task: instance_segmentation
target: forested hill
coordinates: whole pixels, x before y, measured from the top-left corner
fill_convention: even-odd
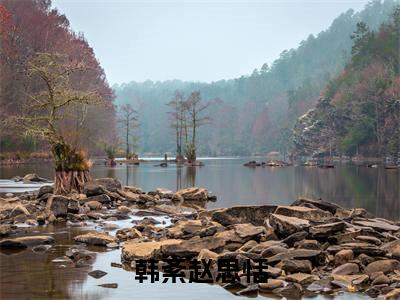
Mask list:
[[[289,150],[291,135],[295,120],[315,104],[322,90],[330,80],[336,77],[350,60],[353,41],[350,37],[357,28],[357,22],[365,22],[371,30],[377,30],[382,22],[387,21],[394,6],[399,1],[388,0],[371,2],[361,11],[356,13],[351,9],[336,18],[328,29],[315,36],[311,35],[299,44],[298,48],[283,51],[278,59],[270,66],[264,65],[250,75],[230,80],[223,80],[211,83],[185,82],[174,80],[162,82],[147,81],[142,83],[135,82],[114,86],[117,104],[131,103],[139,110],[141,129],[139,152],[161,153],[167,151],[173,152],[175,148],[174,133],[168,126],[167,103],[173,97],[175,90],[180,90],[187,95],[193,90],[199,90],[203,99],[208,100],[217,99],[209,110],[213,123],[199,132],[199,154],[223,155],[263,153],[274,150],[282,151]]]
[[[353,36],[354,42],[351,59],[343,72],[329,83],[316,107],[300,118],[295,127],[294,139],[296,153],[311,155],[332,153],[338,155],[344,154],[353,155],[358,154],[371,157],[398,157],[400,150],[400,67],[399,63],[400,31],[400,5],[393,10],[391,21],[381,25],[378,30],[371,30],[363,23],[358,24],[357,30]]]

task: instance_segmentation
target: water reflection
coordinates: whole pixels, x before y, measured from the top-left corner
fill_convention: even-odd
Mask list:
[[[204,167],[196,168],[169,164],[168,168],[155,167],[154,162],[143,163],[139,166],[128,165],[118,165],[113,168],[102,165],[94,165],[92,172],[93,177],[115,177],[126,185],[138,186],[147,191],[160,187],[176,190],[186,187],[197,186],[205,187],[218,197],[218,202],[208,204],[210,208],[249,204],[289,204],[300,196],[322,199],[335,202],[345,207],[363,207],[378,216],[400,220],[400,170],[386,170],[382,168],[369,168],[343,164],[339,164],[333,169],[310,168],[299,166],[280,168],[271,168],[267,167],[249,168],[243,167],[243,163],[251,159],[243,158],[241,159],[214,159],[206,160]],[[16,175],[23,175],[27,173],[35,172],[42,176],[50,178],[54,176],[50,165],[37,164],[12,167],[0,167],[0,178],[10,178]]]

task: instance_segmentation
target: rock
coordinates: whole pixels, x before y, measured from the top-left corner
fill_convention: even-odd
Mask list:
[[[32,251],[36,253],[41,253],[46,252],[50,249],[51,249],[52,246],[50,245],[39,245],[34,247],[33,246]]]
[[[271,291],[273,290],[284,286],[284,282],[283,280],[275,279],[268,279],[266,283],[259,283],[259,289],[263,291]]]
[[[250,223],[256,226],[264,225],[265,219],[269,217],[269,215],[275,211],[276,206],[270,205],[265,205],[261,206],[237,206],[229,208],[218,209],[211,211],[211,216],[212,220],[217,222],[223,225],[223,226],[227,226],[235,224],[239,224]]]
[[[350,275],[346,275],[332,274],[333,279],[338,282],[346,282],[346,285],[360,285],[368,282],[369,280],[369,276],[365,274]]]
[[[381,247],[381,248],[389,253],[392,257],[393,258],[400,259],[400,240],[394,240],[394,241],[387,243],[383,244]]]
[[[102,185],[96,184],[92,182],[89,182],[85,184],[82,192],[88,197],[100,195],[105,194],[106,192],[105,188]]]
[[[371,263],[365,268],[365,272],[366,274],[370,274],[378,272],[383,272],[384,274],[398,270],[400,269],[400,262],[397,260],[391,259],[387,259],[389,260],[378,260]]]
[[[104,194],[99,194],[101,195],[97,195],[91,196],[86,199],[85,198],[85,202],[96,201],[103,204],[109,204],[111,202],[111,198],[108,195]]]
[[[138,204],[149,204],[150,202],[154,202],[154,204],[156,200],[153,196],[146,194],[141,194],[140,193],[139,198],[137,201]]]
[[[345,243],[338,245],[334,245],[330,246],[327,250],[330,252],[336,252],[345,249],[349,249],[353,251],[355,255],[361,254],[361,253],[374,256],[380,256],[385,254],[387,252],[382,249],[374,245],[367,243],[355,242],[351,242],[349,243]]]
[[[98,279],[103,277],[108,274],[106,273],[108,272],[106,272],[99,270],[95,270],[90,272],[87,274],[96,279]]]
[[[170,257],[188,258],[192,257],[197,256],[202,249],[207,249],[213,251],[217,251],[221,249],[225,246],[225,242],[223,239],[215,237],[205,237],[201,238],[199,237],[195,237],[188,240],[184,240],[180,243],[174,243],[161,246],[161,252],[164,257]]]
[[[113,192],[117,192],[120,188],[121,190],[122,186],[121,183],[117,180],[113,178],[101,178],[93,180],[95,183],[102,186],[108,191]]]
[[[89,201],[85,203],[85,207],[86,206],[91,210],[101,210],[102,208],[102,204],[100,202],[96,201]]]
[[[282,253],[279,253],[267,259],[269,260],[266,260],[270,263],[278,262],[282,260],[299,259],[311,259],[316,261],[320,261],[324,257],[324,253],[318,250],[298,249],[291,249],[287,251]]]
[[[273,293],[286,298],[299,298],[302,296],[303,292],[303,288],[299,284],[295,283],[290,283],[284,287],[275,289],[274,288]]]
[[[40,177],[36,174],[28,174],[23,177],[23,182],[26,183],[36,182],[39,183],[46,183],[50,182],[50,181],[44,178]]]
[[[370,220],[355,220],[354,219],[353,224],[361,226],[370,227],[378,231],[385,231],[387,232],[398,231],[400,230],[400,226],[393,225],[389,223],[379,219],[372,219]]]
[[[316,208],[311,208],[300,206],[278,206],[274,214],[282,215],[290,217],[294,217],[310,221],[319,221],[331,218],[334,216],[329,212]]]
[[[302,219],[276,214],[271,214],[269,220],[270,224],[278,234],[278,235],[283,236],[287,236],[293,233],[300,231],[309,227],[310,225],[309,221]]]
[[[30,214],[29,212],[23,205],[19,204],[12,209],[8,216],[8,218],[13,218],[17,216],[22,215],[29,216]]]
[[[143,238],[143,237],[142,233],[135,228],[123,228],[125,229],[121,229],[116,232],[116,236],[119,241],[125,241],[131,239],[139,239]]]
[[[247,252],[254,247],[258,245],[257,241],[253,240],[250,240],[246,242],[243,246],[238,249],[238,250],[243,252]]]
[[[359,267],[357,264],[353,263],[346,263],[344,264],[339,266],[335,268],[332,272],[332,274],[343,275],[349,275],[358,274],[360,271]]]
[[[161,246],[180,244],[183,240],[172,239],[168,239],[168,240],[148,242],[130,241],[126,242],[123,246],[122,251],[122,259],[126,261],[131,261],[139,259],[148,259],[156,257],[157,252],[159,252]]]
[[[331,279],[327,278],[323,278],[325,279],[322,279],[315,281],[308,286],[307,289],[308,291],[316,293],[324,292],[325,293],[330,293],[333,288],[331,284]]]
[[[278,245],[274,245],[265,249],[261,252],[261,256],[265,258],[269,258],[281,253],[285,253],[288,252],[288,249],[284,247]]]
[[[281,267],[285,272],[294,273],[311,273],[312,269],[312,265],[310,261],[308,260],[299,260],[294,259],[290,260],[283,260],[282,263]]]
[[[111,264],[111,267],[119,268],[123,268],[123,265],[119,263],[111,262],[110,266]]]
[[[67,210],[68,210],[68,213],[76,214],[79,213],[79,201],[74,199],[69,199]]]
[[[102,284],[98,285],[98,286],[106,288],[118,288],[118,284],[116,283],[105,283],[107,284]]]
[[[236,233],[240,238],[244,240],[255,239],[259,236],[264,232],[265,232],[265,227],[261,226],[255,226],[249,223],[245,224],[238,224],[232,225],[232,227]]]
[[[316,240],[302,240],[300,241],[295,243],[295,247],[301,249],[318,250],[322,249],[320,243]]]
[[[48,194],[53,194],[54,190],[54,187],[51,185],[45,185],[41,186],[38,192],[38,194],[37,198],[41,198],[43,195]]]
[[[208,197],[208,191],[204,188],[192,187],[190,188],[182,189],[177,191],[176,194],[179,196],[177,197],[181,197],[186,201],[194,200],[207,201]]]
[[[74,236],[74,241],[83,243],[91,245],[106,246],[107,244],[117,242],[117,239],[109,234],[96,232],[91,232],[85,234],[79,235],[75,237]]]
[[[207,249],[201,249],[197,257],[197,260],[200,261],[204,259],[206,261],[212,260],[214,262],[218,261],[217,260],[218,254],[214,252]]]
[[[292,247],[295,243],[299,241],[303,241],[308,235],[308,233],[304,231],[298,231],[300,232],[296,232],[288,236],[284,239],[281,241],[286,244],[290,247]]]
[[[279,277],[282,273],[283,272],[282,269],[275,267],[268,266],[267,270],[266,268],[266,272],[268,276],[268,277],[275,278]]]
[[[382,244],[382,243],[378,238],[371,236],[357,236],[356,239],[358,241],[365,242],[377,245],[378,246]]]
[[[395,288],[395,289],[389,292],[385,295],[386,299],[395,300],[399,299],[400,295],[400,288]]]
[[[285,280],[288,282],[293,282],[298,283],[302,285],[309,284],[317,280],[319,280],[319,277],[317,276],[304,273],[296,273],[285,276]]]
[[[310,227],[309,232],[312,236],[319,238],[324,237],[328,237],[336,233],[337,232],[342,231],[344,230],[346,226],[344,222],[340,221],[341,222],[337,222],[319,225]]]
[[[0,227],[0,237],[8,236],[9,235],[16,229],[17,229],[17,226],[13,225],[5,224],[1,224]]]
[[[299,206],[312,207],[316,207],[322,210],[327,211],[334,215],[338,209],[341,209],[341,207],[333,203],[323,201],[319,200],[314,200],[302,197],[301,197],[293,203],[292,202],[292,206]]]
[[[120,206],[119,206],[117,210],[119,211],[117,212],[120,212],[124,214],[130,214],[132,211],[129,207],[122,205]]]
[[[34,246],[44,244],[51,244],[55,242],[54,238],[50,237],[52,236],[38,235],[40,236],[28,236],[20,237],[9,239],[5,239],[0,241],[0,249],[7,249],[26,248],[32,246]]]
[[[102,224],[102,226],[103,230],[108,231],[110,231],[115,230],[119,228],[119,225],[118,225],[114,223],[106,223]]]
[[[352,250],[348,249],[343,249],[345,250],[341,250],[335,254],[334,261],[336,266],[339,266],[344,264],[354,259],[354,254]]]
[[[284,245],[282,242],[274,240],[267,240],[267,241],[259,243],[249,250],[248,252],[253,253],[261,254],[263,251],[272,246],[279,246],[285,248],[287,247],[285,243]]]
[[[51,213],[57,218],[58,217],[66,217],[68,212],[68,207],[70,199],[64,196],[58,195],[52,195],[48,200],[46,206],[46,210]]]
[[[386,275],[382,274],[378,276],[372,281],[371,285],[377,285],[386,284],[390,284],[391,281],[390,280]]]
[[[258,291],[258,285],[256,284],[252,284],[250,285],[236,293],[238,295],[245,295],[256,294]]]

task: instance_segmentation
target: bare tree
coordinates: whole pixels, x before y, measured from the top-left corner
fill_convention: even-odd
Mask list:
[[[183,152],[183,140],[184,136],[187,143],[187,134],[186,109],[183,94],[179,91],[175,91],[173,99],[166,104],[172,109],[168,113],[170,118],[171,126],[175,131],[176,137],[176,158],[178,162],[184,161]]]
[[[204,111],[210,106],[210,102],[203,102],[199,91],[194,91],[196,92],[192,92],[188,99],[185,102],[185,106],[187,113],[188,123],[191,129],[191,141],[187,144],[186,149],[186,156],[189,163],[194,163],[196,160],[196,149],[197,129],[205,124],[209,123],[210,119],[209,117],[204,115]]]
[[[28,74],[33,82],[37,82],[34,94],[28,94],[26,102],[20,115],[10,118],[10,122],[22,127],[27,135],[37,136],[45,139],[48,143],[54,158],[56,174],[55,179],[55,193],[62,194],[66,194],[74,190],[81,192],[84,183],[90,180],[90,175],[89,170],[91,165],[84,151],[78,148],[66,139],[66,134],[61,128],[60,123],[74,113],[75,106],[96,105],[107,105],[108,103],[95,91],[81,91],[73,88],[70,82],[72,74],[89,71],[89,68],[84,64],[80,62],[73,62],[63,55],[57,54],[41,53],[37,53],[31,60],[28,65]]]
[[[138,118],[138,112],[133,108],[131,104],[125,104],[120,107],[120,112],[118,121],[121,125],[124,134],[126,150],[126,158],[129,159],[131,155],[131,150],[134,146],[134,141],[135,137],[134,133],[135,129],[139,127]]]

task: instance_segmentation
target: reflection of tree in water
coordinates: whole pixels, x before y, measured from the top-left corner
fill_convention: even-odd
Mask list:
[[[116,178],[115,173],[115,168],[113,167],[109,167],[111,168],[107,168],[106,171],[107,175],[106,177],[112,178]]]
[[[322,198],[323,200],[335,202],[340,205],[348,208],[357,207],[363,207],[372,213],[385,218],[398,219],[400,210],[399,193],[399,174],[395,171],[391,173],[387,170],[381,168],[373,169],[348,165],[337,165],[335,169],[305,168],[301,167],[295,169],[295,194],[316,198]]]
[[[184,186],[187,187],[192,187],[196,186],[196,167],[186,167],[185,173],[185,177]]]

